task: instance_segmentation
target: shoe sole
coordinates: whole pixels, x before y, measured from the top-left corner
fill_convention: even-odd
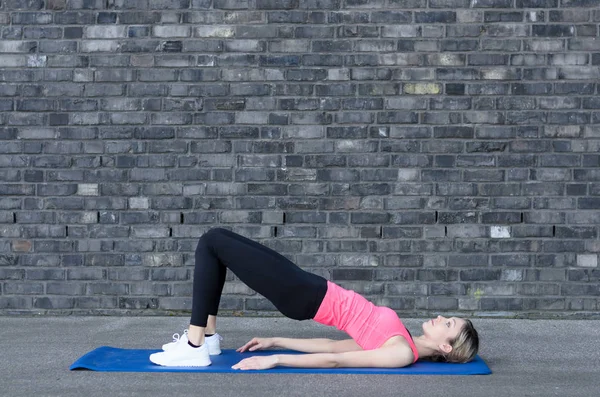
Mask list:
[[[191,360],[188,362],[180,362],[176,364],[172,364],[166,365],[168,364],[163,364],[156,362],[152,362],[155,364],[160,366],[171,367],[206,367],[211,365],[213,363],[204,364],[200,364],[195,361]]]
[[[180,361],[175,364],[165,364],[162,360],[158,360],[150,358],[150,361],[155,364],[160,366],[173,367],[204,367],[209,366],[213,363],[210,361],[206,362],[202,363],[203,362],[197,362],[200,360],[188,360]]]

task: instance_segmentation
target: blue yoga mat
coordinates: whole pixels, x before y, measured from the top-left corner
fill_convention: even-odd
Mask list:
[[[211,357],[212,365],[205,367],[166,367],[155,365],[149,361],[149,355],[161,350],[123,349],[104,346],[87,353],[72,364],[69,370],[85,369],[97,371],[122,372],[177,372],[222,373],[315,373],[338,374],[367,374],[420,375],[480,375],[491,374],[491,371],[484,361],[478,356],[472,361],[465,364],[439,363],[420,361],[407,367],[390,369],[384,368],[305,368],[277,367],[266,370],[235,370],[230,367],[245,358],[257,355],[286,354],[303,354],[296,351],[282,350],[272,350],[253,352],[239,353],[232,349],[223,349],[221,355]]]

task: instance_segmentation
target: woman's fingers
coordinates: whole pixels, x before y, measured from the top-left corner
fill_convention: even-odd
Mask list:
[[[232,365],[232,369],[238,369],[245,370],[252,369],[256,369],[256,365],[255,360],[251,359],[253,358],[250,358],[242,360],[233,366]]]
[[[255,345],[251,346],[249,350],[251,351],[258,350],[262,348],[262,344],[260,343],[256,343]]]
[[[247,359],[243,359],[245,360],[242,360],[236,364],[232,366],[232,369],[247,369]]]
[[[252,340],[248,342],[243,346],[243,351],[245,351],[249,349],[255,342],[256,341]]]
[[[232,366],[232,369],[249,370],[254,369],[256,370],[273,368],[276,364],[276,361],[273,356],[256,356],[248,358],[242,360],[236,364]]]
[[[243,346],[238,349],[238,352],[246,352],[244,351],[248,350],[248,344],[247,344]]]
[[[248,343],[246,344],[241,347],[237,349],[237,352],[243,352],[247,349],[248,345]]]
[[[236,350],[239,352],[244,352],[248,350],[256,350],[256,346],[260,346],[260,345],[259,341],[255,338],[248,342],[243,346]]]

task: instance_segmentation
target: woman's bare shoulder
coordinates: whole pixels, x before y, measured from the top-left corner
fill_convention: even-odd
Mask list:
[[[388,339],[380,348],[390,348],[396,350],[398,354],[410,360],[411,364],[414,360],[414,354],[410,344],[402,335],[397,335]]]

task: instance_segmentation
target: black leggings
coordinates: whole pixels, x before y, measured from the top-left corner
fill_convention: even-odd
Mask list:
[[[266,298],[285,316],[298,320],[312,319],[316,314],[327,290],[327,281],[323,277],[304,271],[284,256],[267,247],[240,235],[222,228],[213,228],[200,238],[195,254],[195,270],[193,284],[193,295],[191,325],[206,327],[208,315],[217,315],[220,299],[228,268],[243,282],[252,289]]]

